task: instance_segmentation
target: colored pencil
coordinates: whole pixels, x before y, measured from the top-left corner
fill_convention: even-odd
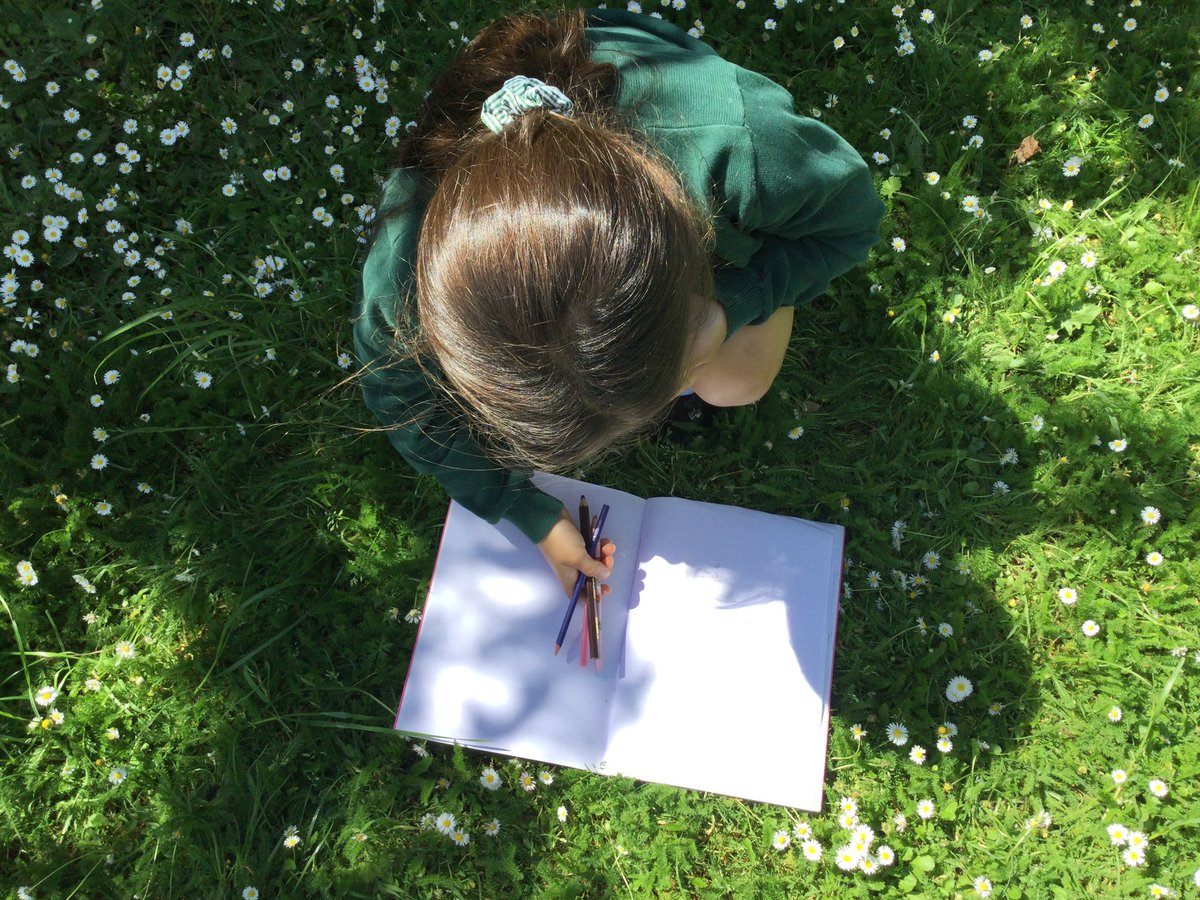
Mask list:
[[[565,639],[566,632],[569,627],[573,614],[586,580],[584,573],[580,572],[577,577],[571,597],[566,611],[563,618],[555,644],[555,655],[558,654]]]
[[[556,638],[554,653],[558,655],[565,640],[566,634],[581,593],[589,580],[583,572],[579,572]],[[588,554],[595,559],[601,536],[609,510],[609,505],[604,503],[594,528],[588,528],[586,524],[580,529]],[[596,642],[596,666],[599,670],[599,584],[597,579],[596,588],[596,604],[595,626]],[[584,639],[581,645],[581,665],[586,665],[587,632],[591,630],[585,625]],[[586,497],[581,496],[580,508],[581,524],[585,522],[588,511],[586,505]]]
[[[591,609],[592,615],[590,623],[594,640],[592,656],[597,672],[601,667],[601,629],[600,622],[601,592],[598,578],[590,578],[589,582],[591,589],[590,596],[592,600]],[[604,503],[589,542],[590,552],[593,558],[600,558],[598,553],[602,531],[605,525],[609,509],[608,505]]]
[[[577,577],[572,594],[562,620],[556,640],[554,654],[559,654],[581,593],[587,577],[580,571]],[[590,532],[588,519],[590,518],[586,497],[581,495],[579,509],[580,532],[585,543],[585,548],[590,556],[592,552],[589,538]]]

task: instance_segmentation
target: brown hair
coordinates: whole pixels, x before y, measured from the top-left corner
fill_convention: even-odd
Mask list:
[[[672,162],[614,107],[620,76],[614,64],[593,62],[584,33],[585,11],[577,7],[554,18],[525,15],[506,16],[483,30],[434,81],[413,130],[397,151],[395,167],[414,167],[427,177],[428,203],[419,231],[414,278],[416,319],[397,330],[397,352],[436,363],[437,372],[424,368],[464,413],[477,439],[497,462],[517,468],[564,469],[577,466],[637,435],[664,415],[684,382],[687,348],[707,307],[694,299],[714,297],[712,212],[690,199]],[[534,76],[563,91],[575,105],[569,117],[538,109],[526,112],[496,135],[479,120],[483,101],[514,75]],[[402,205],[385,211],[378,225],[405,211]]]

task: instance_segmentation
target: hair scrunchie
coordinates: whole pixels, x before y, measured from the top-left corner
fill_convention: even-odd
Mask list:
[[[501,89],[490,95],[483,104],[480,118],[492,132],[498,134],[520,114],[534,108],[545,108],[563,115],[571,115],[575,105],[562,91],[536,78],[525,76],[514,76],[506,81]]]

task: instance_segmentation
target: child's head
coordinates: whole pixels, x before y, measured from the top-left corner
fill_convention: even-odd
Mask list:
[[[422,342],[445,377],[449,393],[462,406],[480,438],[498,460],[516,467],[562,469],[577,465],[643,430],[663,416],[686,383],[690,341],[709,312],[713,296],[711,216],[689,198],[668,160],[614,114],[599,88],[616,69],[590,63],[582,39],[582,11],[556,20],[518,19],[539,35],[544,59],[508,67],[495,64],[468,105],[475,122],[463,121],[459,140],[439,171],[421,225],[415,271],[416,304]],[[576,106],[569,118],[539,108],[522,114],[497,135],[477,120],[483,98],[514,73],[534,75],[563,90]],[[511,33],[506,42],[485,32],[470,47],[521,46]],[[435,84],[429,104],[449,85],[467,82],[462,73]],[[576,41],[546,38],[550,29]]]
[[[702,232],[673,176],[642,156],[625,138],[541,111],[526,114],[499,135],[481,135],[436,190],[423,219],[416,269],[416,288],[420,327],[442,371],[489,444],[499,454],[512,450],[512,463],[550,469],[579,464],[659,418],[684,385],[688,346],[712,293],[712,276]]]

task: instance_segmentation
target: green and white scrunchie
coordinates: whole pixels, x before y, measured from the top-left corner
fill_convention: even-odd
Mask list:
[[[483,104],[480,118],[491,131],[498,134],[520,114],[534,108],[543,107],[564,115],[570,115],[575,104],[558,89],[536,78],[525,76],[514,76],[506,81],[501,89],[492,94]]]

